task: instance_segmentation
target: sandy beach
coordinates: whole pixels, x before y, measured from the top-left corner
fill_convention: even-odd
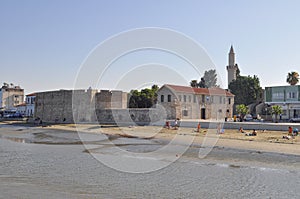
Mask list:
[[[41,126],[36,126],[26,130],[27,129],[20,130],[12,128],[0,128],[0,135],[8,137],[11,135],[21,135],[29,132],[36,131],[40,133],[51,130],[57,132],[71,132],[76,133],[78,129],[80,132],[101,134],[115,136],[125,137],[129,138],[156,139],[162,140],[169,142],[177,135],[181,135],[181,141],[185,143],[185,137],[193,137],[193,144],[200,145],[202,144],[204,139],[212,137],[217,140],[215,147],[222,147],[238,149],[262,151],[287,154],[300,155],[300,136],[295,136],[294,138],[288,139],[282,138],[288,135],[288,131],[275,131],[263,130],[265,131],[257,130],[257,136],[246,136],[245,133],[241,133],[238,129],[225,129],[224,134],[215,135],[216,129],[201,129],[198,133],[196,128],[187,128],[181,127],[175,131],[173,128],[168,129],[158,126],[130,126],[120,127],[112,125],[79,124],[55,124],[57,125]],[[22,127],[22,123],[6,122],[1,124],[16,125]],[[250,129],[245,132],[251,133]]]

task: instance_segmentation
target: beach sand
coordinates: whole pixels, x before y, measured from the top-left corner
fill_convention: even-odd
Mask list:
[[[20,130],[16,128],[0,128],[0,134],[2,137],[9,136],[20,137],[29,132],[41,133],[45,132],[68,133],[68,132],[77,133],[77,130],[84,133],[91,133],[130,138],[155,139],[163,140],[167,143],[176,138],[178,141],[178,135],[180,140],[184,145],[192,139],[194,145],[201,146],[205,139],[213,138],[216,142],[214,146],[219,147],[248,150],[252,150],[287,154],[300,155],[300,136],[296,136],[292,139],[285,139],[282,137],[288,135],[288,131],[257,131],[258,135],[256,136],[247,136],[236,129],[225,129],[224,134],[216,135],[216,129],[201,129],[200,132],[196,132],[196,128],[185,128],[181,127],[177,130],[164,128],[157,126],[130,126],[120,127],[112,125],[106,125],[84,124],[77,125],[73,124],[57,124],[43,127],[38,126]],[[79,143],[80,140],[73,140],[74,143]],[[22,123],[17,125],[22,127]],[[7,123],[0,123],[1,124],[8,124]],[[245,131],[250,133],[252,131]],[[13,125],[15,123],[9,123]]]

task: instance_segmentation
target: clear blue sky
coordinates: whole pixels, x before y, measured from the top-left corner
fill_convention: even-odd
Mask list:
[[[227,85],[227,74],[225,69],[227,62],[230,45],[233,44],[236,54],[236,60],[239,65],[242,75],[257,75],[260,79],[262,86],[285,85],[286,74],[291,71],[300,71],[300,1],[294,0],[253,0],[249,1],[231,0],[221,0],[203,1],[195,0],[183,1],[167,0],[163,1],[153,0],[127,0],[121,1],[109,0],[105,1],[53,0],[0,0],[0,52],[1,82],[12,82],[24,88],[26,94],[38,91],[67,88],[72,88],[75,78],[80,66],[89,53],[102,41],[120,32],[135,28],[150,27],[159,27],[173,29],[189,36],[203,46],[215,64],[222,79],[223,85]],[[200,78],[192,74],[187,74],[188,78]]]

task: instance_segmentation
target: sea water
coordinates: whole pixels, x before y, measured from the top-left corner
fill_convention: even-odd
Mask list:
[[[131,173],[118,171],[105,165],[88,153],[83,145],[77,144],[75,135],[55,134],[56,140],[63,139],[62,144],[35,143],[32,136],[23,137],[23,140],[16,140],[6,137],[0,138],[0,198],[300,198],[300,157],[296,155],[289,155],[215,147],[205,159],[198,159],[198,146],[193,146],[180,158],[166,167],[149,173]],[[160,142],[151,140],[147,141],[133,138],[120,138],[117,144],[125,150],[135,150],[141,153],[159,147]],[[110,151],[108,146],[104,150],[96,147],[94,152],[105,153]],[[52,140],[49,132],[46,136],[37,135],[42,139]],[[160,158],[153,161],[164,161]],[[95,147],[102,144],[95,143]],[[66,141],[71,139],[70,144]]]

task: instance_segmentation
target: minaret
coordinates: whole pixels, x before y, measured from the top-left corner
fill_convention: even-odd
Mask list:
[[[228,60],[229,62],[227,67],[228,75],[228,87],[230,83],[234,80],[236,80],[236,73],[238,69],[238,65],[235,62],[235,55],[232,44],[230,49],[229,56],[229,60]]]

